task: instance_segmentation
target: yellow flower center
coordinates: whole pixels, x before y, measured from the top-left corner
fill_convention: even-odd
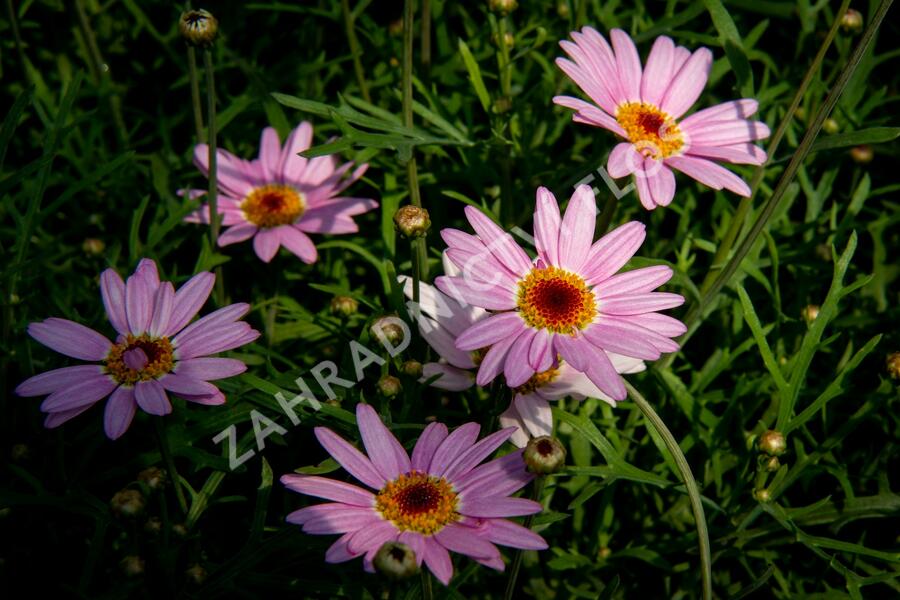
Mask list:
[[[545,385],[550,383],[556,379],[559,374],[559,366],[533,375],[527,382],[513,389],[514,394],[528,394]]]
[[[173,350],[172,344],[167,337],[154,338],[147,334],[136,336],[129,334],[124,342],[113,345],[105,361],[105,369],[119,384],[132,386],[138,382],[157,378],[171,371],[174,365]]]
[[[458,520],[461,516],[455,511],[459,500],[450,483],[444,477],[439,478],[423,473],[413,471],[408,474],[402,474],[396,479],[387,483],[376,497],[376,508],[385,519],[389,520],[401,531],[411,530],[425,535],[431,535],[439,531],[448,524]]]
[[[658,159],[664,158],[677,154],[684,144],[683,136],[675,120],[669,115],[652,104],[639,102],[629,102],[619,105],[616,111],[616,118],[619,124],[625,131],[629,140],[643,156]]]
[[[583,278],[576,274],[551,266],[544,269],[533,269],[519,284],[517,306],[526,324],[535,329],[547,329],[555,333],[572,334],[578,329],[582,329],[591,323],[596,313],[594,294],[587,286]]]
[[[253,189],[244,199],[240,206],[247,220],[259,227],[268,228],[293,223],[302,215],[305,210],[306,205],[304,196],[292,187],[279,184],[271,184]]]

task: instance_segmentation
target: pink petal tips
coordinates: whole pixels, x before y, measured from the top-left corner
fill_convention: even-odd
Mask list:
[[[509,497],[534,478],[526,470],[520,452],[480,464],[513,434],[512,428],[499,431],[476,443],[479,427],[473,423],[463,425],[448,435],[446,426],[436,422],[427,427],[414,447],[411,458],[369,405],[358,404],[356,417],[368,458],[328,429],[319,429],[316,434],[334,458],[369,489],[322,477],[288,474],[280,480],[289,490],[330,501],[299,509],[288,515],[287,522],[299,525],[308,534],[343,534],[326,553],[325,562],[336,563],[362,557],[365,570],[371,570],[373,556],[384,543],[398,540],[413,549],[420,564],[424,562],[441,583],[448,584],[454,572],[449,552],[464,554],[485,565],[502,571],[503,561],[495,544],[538,550],[548,548],[546,543],[539,535],[505,518],[541,512],[540,504],[531,500]]]
[[[258,257],[265,262],[270,262],[282,246],[306,263],[314,263],[317,259],[316,247],[308,234],[340,234],[356,232],[358,228],[353,217],[377,208],[378,204],[374,199],[340,196],[342,192],[365,173],[367,165],[361,165],[351,172],[352,162],[338,166],[336,156],[330,155],[307,159],[298,155],[312,145],[312,125],[304,121],[288,136],[283,147],[274,128],[265,128],[262,133],[258,158],[251,161],[241,159],[224,150],[218,150],[217,163],[218,211],[224,228],[218,240],[219,247],[253,239],[253,248]],[[195,164],[208,178],[208,146],[201,144],[195,148]],[[205,205],[184,219],[190,222],[209,223],[210,206]],[[192,197],[204,195],[200,189],[183,195]]]
[[[570,58],[557,58],[557,64],[595,104],[566,96],[554,97],[554,103],[574,110],[573,120],[609,130],[628,141],[615,147],[609,156],[608,171],[614,178],[634,174],[639,200],[649,210],[672,203],[676,187],[673,168],[716,190],[727,189],[741,196],[749,196],[751,190],[739,177],[712,161],[759,165],[766,161],[766,153],[751,142],[769,137],[769,127],[750,118],[757,110],[756,100],[744,99],[722,103],[682,118],[703,92],[712,64],[712,53],[704,47],[692,53],[665,36],[656,38],[643,69],[634,43],[623,30],[611,30],[612,47],[594,28],[587,27],[571,34],[574,42],[563,41],[559,44]]]
[[[144,259],[126,282],[110,268],[101,275],[101,295],[110,322],[119,334],[115,343],[91,329],[68,320],[53,318],[29,325],[28,332],[35,340],[67,356],[97,363],[61,368],[30,377],[15,389],[19,396],[47,396],[40,409],[48,415],[44,425],[54,428],[107,397],[103,428],[110,439],[117,439],[128,429],[138,407],[150,414],[163,415],[172,412],[169,392],[201,404],[218,404],[225,400],[218,388],[209,381],[237,375],[247,369],[243,362],[233,359],[205,357],[252,342],[260,334],[240,319],[250,307],[245,304],[232,304],[188,325],[208,298],[215,278],[211,273],[201,273],[191,278],[176,291],[170,282],[160,282],[155,262]]]

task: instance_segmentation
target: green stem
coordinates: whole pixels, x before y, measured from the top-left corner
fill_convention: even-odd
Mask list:
[[[506,42],[506,35],[509,23],[507,15],[498,19],[498,37],[497,41],[498,49],[497,55],[501,97],[497,105],[502,109],[501,119],[505,120],[505,130],[509,133],[509,120],[506,116],[512,108],[511,104],[512,86],[512,70],[510,64],[510,50]],[[501,154],[499,162],[501,173],[501,197],[500,214],[501,226],[512,226],[515,221],[515,210],[513,206],[512,173],[512,168],[509,148],[504,144],[501,148]]]
[[[27,67],[27,62],[18,24],[18,19],[13,5],[12,0],[7,0],[6,3],[7,12],[11,27],[22,74],[23,81],[30,83],[29,73]]]
[[[641,411],[651,426],[657,431],[673,458],[683,481],[689,498],[696,525],[701,563],[702,589],[702,596],[704,600],[711,600],[712,594],[710,544],[706,521],[702,504],[700,492],[689,465],[679,445],[666,425],[646,399],[626,380],[625,385],[628,391],[629,395]]]
[[[178,503],[182,514],[187,514],[188,510],[187,502],[182,489],[180,477],[177,472],[173,456],[172,456],[168,440],[165,417],[161,416],[154,419],[161,453],[173,485]]]
[[[705,310],[735,273],[765,227],[783,198],[789,186],[809,152],[824,122],[836,104],[857,68],[893,1],[883,0],[879,6],[860,41],[841,72],[837,80],[809,126],[796,150],[778,182],[772,194],[748,233],[740,243],[732,257],[710,286],[706,293],[702,295],[700,301],[692,306],[685,318],[685,324],[689,330],[682,340],[691,334],[692,330],[701,318]],[[664,368],[673,362],[674,353],[659,364],[659,368]]]
[[[412,74],[414,9],[413,0],[404,0],[403,27],[402,97],[403,124],[407,127],[413,127],[413,97]],[[419,298],[419,288],[422,278],[427,275],[427,251],[424,238],[416,238],[412,245],[414,271],[413,276],[413,290],[414,298]],[[422,207],[421,196],[419,186],[416,159],[412,148],[411,155],[407,163],[407,170],[410,200],[415,207]]]
[[[758,167],[754,173],[751,183],[751,193],[749,197],[742,198],[725,235],[713,259],[712,264],[701,286],[701,294],[706,293],[710,288],[717,274],[725,263],[736,239],[744,225],[747,214],[752,207],[754,197],[768,167],[773,160],[779,146],[796,112],[816,74],[820,71],[823,60],[840,26],[842,18],[851,0],[843,0],[833,23],[814,60],[804,77],[785,115],[768,144],[766,162]]]
[[[508,581],[504,597],[505,600],[512,600],[515,592],[517,579],[520,571],[524,555],[524,550],[518,550],[513,560]],[[535,481],[532,497],[533,500],[540,502],[542,493],[546,478],[545,476],[539,476]],[[527,516],[523,524],[525,528],[530,529],[534,519],[534,514]]]
[[[355,73],[362,97],[366,102],[371,103],[371,97],[360,57],[362,53],[358,39],[355,32],[355,20],[353,14],[350,9],[348,0],[341,0],[341,5],[347,38],[353,60],[354,69]]]
[[[427,569],[423,569],[421,572],[422,596],[423,600],[433,600],[433,593],[431,580],[431,576]]]
[[[208,152],[208,204],[209,208],[211,251],[215,251],[219,236],[221,219],[218,212],[217,191],[217,141],[216,118],[216,106],[214,68],[211,48],[205,48],[204,53],[204,62],[207,88]],[[221,268],[216,268],[214,299],[219,306],[224,305],[225,298],[223,274]]]
[[[206,139],[204,130],[200,92],[199,80],[197,68],[196,51],[193,46],[188,45],[187,47],[189,78],[190,84],[192,107],[197,143],[205,143]]]

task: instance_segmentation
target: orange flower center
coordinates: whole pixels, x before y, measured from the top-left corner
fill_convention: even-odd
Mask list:
[[[461,516],[455,511],[459,500],[450,483],[444,477],[439,478],[423,473],[413,471],[408,474],[402,474],[396,479],[386,484],[376,497],[376,508],[384,518],[391,521],[401,531],[410,530],[426,535],[431,535],[439,531],[448,524],[458,520]]]
[[[639,102],[629,102],[619,105],[616,111],[616,118],[618,122],[626,132],[628,139],[643,156],[658,159],[664,158],[677,154],[684,144],[683,136],[675,120],[669,115],[652,104]]]
[[[576,274],[552,266],[544,269],[533,269],[519,284],[517,306],[526,324],[535,329],[547,329],[555,333],[572,334],[578,329],[582,329],[591,323],[596,313],[594,294],[587,286],[583,278]]]
[[[559,374],[559,366],[533,375],[527,382],[513,389],[514,394],[528,394],[533,392],[543,386],[550,383],[556,379]]]
[[[147,334],[136,336],[129,334],[124,342],[114,345],[105,359],[105,369],[119,384],[132,386],[138,382],[157,378],[171,371],[174,365],[173,348],[168,338],[164,337],[154,338]]]
[[[280,184],[272,184],[255,188],[245,197],[240,206],[247,220],[259,227],[268,228],[293,223],[304,213],[306,205],[304,196],[292,187]]]

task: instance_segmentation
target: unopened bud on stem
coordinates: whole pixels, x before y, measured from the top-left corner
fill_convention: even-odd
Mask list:
[[[380,547],[373,560],[374,567],[387,578],[393,580],[398,580],[405,579],[417,573],[419,569],[418,568],[415,552],[407,545],[399,542],[387,542]]]
[[[182,13],[178,25],[179,32],[182,37],[188,44],[198,47],[207,47],[211,46],[215,39],[218,31],[218,21],[211,13],[203,9],[194,9]]]
[[[431,225],[430,216],[426,209],[412,205],[407,205],[398,209],[394,215],[393,220],[397,231],[401,233],[404,237],[411,239],[423,237],[426,235]]]
[[[567,452],[564,446],[557,440],[549,436],[540,436],[529,441],[525,449],[523,456],[525,462],[528,470],[533,473],[540,474],[550,474],[559,471],[564,465]]]
[[[781,456],[787,449],[785,436],[780,432],[773,430],[768,430],[758,437],[757,443],[759,450],[771,456]]]

